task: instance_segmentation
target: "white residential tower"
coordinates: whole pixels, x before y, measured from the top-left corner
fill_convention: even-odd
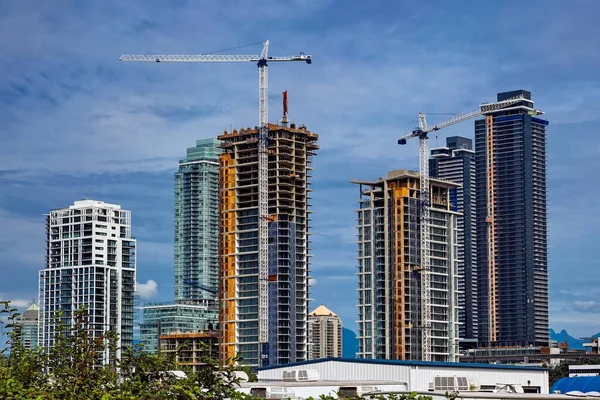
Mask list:
[[[85,306],[88,310],[90,331],[93,337],[100,337],[109,331],[116,331],[119,336],[116,353],[111,355],[108,350],[103,356],[104,362],[112,361],[114,357],[120,358],[122,348],[133,345],[134,294],[135,290],[135,253],[136,241],[131,236],[131,212],[116,205],[94,200],[81,200],[68,207],[51,211],[46,217],[46,266],[40,273],[39,289],[40,321],[39,346],[45,348],[53,346],[54,341],[53,337],[58,320],[54,319],[57,312],[61,312],[60,321],[64,326],[74,326],[73,316],[75,311]]]

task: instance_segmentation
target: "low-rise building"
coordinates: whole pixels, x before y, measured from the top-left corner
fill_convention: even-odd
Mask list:
[[[178,365],[183,367],[187,367],[196,372],[206,365],[206,359],[219,360],[219,338],[218,333],[214,331],[206,332],[188,333],[174,332],[160,336],[160,350],[162,354],[173,354]]]
[[[148,304],[142,307],[143,313],[143,321],[140,325],[140,343],[144,351],[150,353],[157,353],[159,345],[159,338],[163,335],[175,332],[184,333],[195,333],[207,331],[212,331],[218,329],[218,311],[210,308],[204,305],[188,304],[181,302],[174,303],[156,303]]]
[[[497,390],[498,384],[510,384],[522,388],[525,393],[549,393],[548,369],[528,366],[483,364],[452,362],[438,362],[395,360],[329,358],[296,363],[258,368],[258,382],[270,382],[274,385],[278,385],[290,371],[301,371],[297,374],[315,371],[319,381],[347,382],[343,386],[352,386],[352,382],[379,383],[370,385],[379,387],[391,385],[405,387],[401,390],[421,392],[434,391],[455,391],[463,392],[492,391]]]

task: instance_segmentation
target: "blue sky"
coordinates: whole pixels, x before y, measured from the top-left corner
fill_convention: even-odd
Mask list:
[[[551,326],[580,336],[600,332],[600,271],[597,253],[598,190],[600,101],[600,30],[597,23],[600,3],[594,0],[480,1],[330,1],[326,0],[208,1],[61,1],[45,2],[0,0],[0,267],[5,279],[0,280],[0,297],[24,304],[37,295],[37,272],[44,264],[44,213],[86,197],[120,204],[133,212],[133,232],[138,240],[138,282],[156,281],[157,285],[142,286],[149,302],[172,299],[173,173],[177,162],[196,139],[212,137],[226,129],[257,125],[257,70],[252,64],[154,64],[117,62],[121,53],[203,53],[272,40],[271,55],[291,55],[302,51],[313,56],[313,64],[280,64],[270,67],[271,122],[281,117],[280,92],[289,90],[289,118],[319,134],[321,149],[314,161],[313,228],[314,306],[323,303],[342,316],[346,326],[355,329],[356,310],[354,225],[358,191],[348,180],[377,178],[391,169],[417,168],[417,143],[400,148],[395,140],[409,129],[418,112],[457,113],[475,109],[480,103],[493,101],[497,92],[522,88],[532,91],[536,107],[543,109],[550,123],[548,136]],[[440,132],[440,142],[449,135],[473,136],[472,120]],[[260,45],[233,51],[243,54],[260,54]]]

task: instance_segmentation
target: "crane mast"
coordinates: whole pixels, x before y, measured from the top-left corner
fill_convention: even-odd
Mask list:
[[[269,57],[268,53],[270,41],[266,40],[263,44],[261,55],[233,55],[211,54],[187,55],[159,55],[125,54],[120,57],[118,61],[157,62],[239,62],[255,62],[259,71],[259,122],[258,145],[258,188],[259,194],[258,199],[259,241],[259,271],[258,276],[259,294],[258,317],[261,366],[265,366],[268,362],[268,333],[269,321],[268,306],[269,302],[268,295],[268,224],[270,220],[268,213],[268,70],[268,63],[275,62],[286,62],[301,61],[311,65],[312,57],[303,53],[289,57]]]
[[[478,109],[465,113],[457,115],[447,120],[428,126],[425,113],[418,113],[419,126],[409,134],[399,139],[398,144],[402,145],[406,144],[408,139],[419,137],[419,160],[420,170],[419,176],[420,194],[419,198],[420,214],[420,250],[421,260],[420,264],[421,282],[421,321],[419,327],[421,331],[421,359],[425,361],[431,361],[431,310],[432,306],[431,299],[431,247],[430,236],[431,232],[430,221],[430,189],[428,133],[432,132],[496,110],[508,107],[524,100],[523,94],[503,101],[481,105]],[[450,318],[454,319],[454,310],[450,310]],[[491,282],[490,287],[495,288],[495,284]]]
[[[259,206],[258,214],[259,238],[259,308],[258,312],[259,322],[259,336],[261,360],[261,365],[266,366],[268,363],[268,325],[269,321],[268,314],[268,206],[268,103],[268,66],[266,60],[270,41],[266,41],[261,54],[261,59],[258,63],[259,73],[259,125],[258,158],[258,188],[259,194],[258,198]]]

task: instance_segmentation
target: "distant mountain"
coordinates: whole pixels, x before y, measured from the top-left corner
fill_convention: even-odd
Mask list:
[[[351,330],[346,328],[342,328],[342,357],[347,358],[356,358],[356,354],[359,347],[357,338],[356,333]]]
[[[554,340],[560,343],[564,343],[566,338],[569,348],[573,349],[577,349],[584,350],[583,344],[585,341],[581,339],[570,336],[564,329],[557,333],[557,332],[552,329],[549,329],[549,334],[550,340]],[[597,334],[592,337],[596,337],[600,336],[600,332]]]
[[[342,352],[344,358],[355,358],[358,351],[358,340],[356,336],[356,333],[351,330],[346,328],[342,328],[342,337],[343,345]],[[571,349],[577,349],[584,350],[583,344],[585,340],[570,336],[567,331],[563,329],[559,332],[554,331],[553,329],[549,329],[549,334],[550,340],[554,340],[560,343],[564,343],[566,337],[568,346]],[[599,332],[589,337],[600,337],[600,332]]]

